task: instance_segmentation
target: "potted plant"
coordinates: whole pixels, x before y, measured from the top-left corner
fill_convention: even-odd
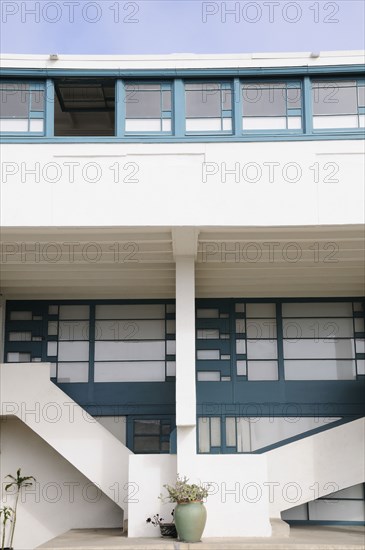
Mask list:
[[[156,527],[158,526],[160,529],[161,536],[164,537],[177,538],[177,534],[176,527],[174,523],[175,522],[165,523],[164,524],[164,519],[158,514],[157,514],[152,517],[146,518],[146,522],[151,524]],[[172,516],[174,516],[174,509],[171,513]]]
[[[13,549],[9,547],[5,547],[5,542],[7,526],[7,523],[13,521],[14,510],[10,507],[6,506],[3,506],[0,510],[1,525],[2,529],[1,542],[1,550],[11,550]]]
[[[5,479],[8,478],[11,480],[5,487],[5,491],[7,492],[11,489],[15,488],[15,504],[12,510],[12,523],[10,533],[10,542],[9,547],[12,548],[17,516],[17,509],[20,493],[23,488],[31,486],[35,480],[34,476],[29,476],[21,477],[21,469],[19,468],[16,473],[16,477],[11,475],[7,475]]]
[[[159,495],[162,500],[168,500],[177,504],[174,510],[174,516],[176,528],[180,541],[187,542],[199,542],[205,527],[207,513],[203,501],[209,495],[209,486],[204,486],[201,484],[188,484],[189,479],[186,476],[181,479],[178,474],[175,485],[167,484],[163,487],[167,490],[168,496]]]

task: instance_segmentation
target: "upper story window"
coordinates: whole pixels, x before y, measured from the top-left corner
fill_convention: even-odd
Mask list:
[[[201,83],[185,83],[185,100],[186,132],[232,132],[232,87],[230,82],[205,82]]]
[[[170,83],[165,83],[161,84],[129,84],[125,85],[125,99],[126,107],[125,132],[141,132],[146,133],[153,132],[171,132],[172,128],[172,92]]]
[[[33,82],[16,82],[2,81],[0,84],[0,131],[8,134],[28,134],[43,135],[45,130],[45,84]]]
[[[365,80],[345,80],[339,81],[317,80],[312,82],[312,93],[313,129],[331,129],[360,128],[365,127]]]
[[[284,82],[269,83],[259,82],[243,83],[241,87],[242,101],[242,130],[301,130],[302,126],[302,98],[301,81],[288,83]]]

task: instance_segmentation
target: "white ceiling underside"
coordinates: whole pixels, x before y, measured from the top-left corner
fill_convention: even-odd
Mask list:
[[[2,230],[1,286],[3,296],[8,299],[105,298],[173,298],[175,294],[175,275],[176,231],[166,228],[107,228],[47,229],[11,228]],[[197,239],[196,278],[196,297],[281,297],[360,296],[364,294],[365,265],[364,260],[364,226],[313,227],[256,228],[186,228],[187,244],[183,243],[184,228],[178,228],[178,239],[181,250],[193,250],[192,235]]]

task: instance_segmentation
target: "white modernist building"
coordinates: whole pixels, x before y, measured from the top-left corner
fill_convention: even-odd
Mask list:
[[[168,518],[171,507],[157,500],[163,485],[174,480],[177,472],[195,481],[210,483],[206,537],[270,536],[281,519],[289,522],[364,522],[364,444],[363,395],[365,375],[364,283],[364,151],[365,102],[364,53],[355,51],[293,54],[130,56],[3,56],[1,88],[1,252],[2,272],[0,396],[0,480],[20,467],[23,475],[34,475],[37,483],[24,491],[19,507],[15,549],[31,549],[72,528],[128,526],[128,537],[160,535],[144,520],[157,512]],[[11,505],[13,495],[2,491],[3,504]]]

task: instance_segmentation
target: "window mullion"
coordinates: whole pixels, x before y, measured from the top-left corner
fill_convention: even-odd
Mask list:
[[[312,102],[312,96],[311,81],[310,77],[304,77],[303,88],[303,99],[304,115],[303,119],[304,123],[304,134],[312,134],[313,130],[313,125]]]
[[[173,112],[174,132],[175,137],[181,137],[185,136],[185,94],[184,83],[182,79],[175,79],[173,87]]]
[[[125,131],[126,109],[125,94],[124,81],[120,79],[116,81],[116,90],[115,113],[115,133],[116,137],[121,138],[125,137]]]

